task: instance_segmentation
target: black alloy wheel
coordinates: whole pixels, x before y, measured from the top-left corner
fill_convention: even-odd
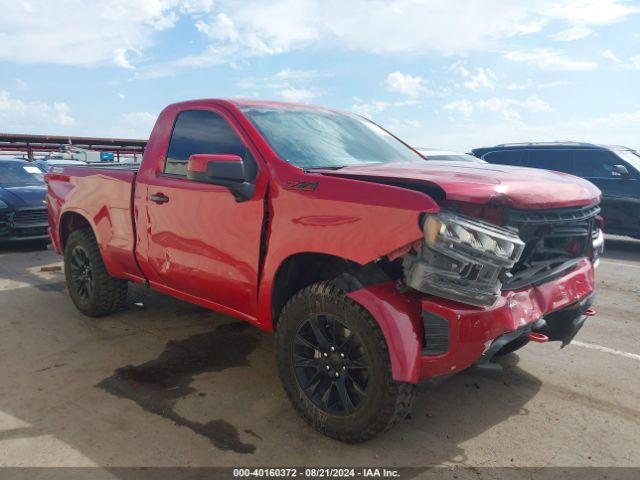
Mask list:
[[[86,299],[90,298],[94,290],[93,275],[91,264],[89,257],[84,249],[80,246],[76,246],[72,251],[70,260],[71,272],[73,283],[77,293],[81,298]]]
[[[125,306],[127,295],[127,281],[110,276],[106,268],[92,230],[87,228],[72,231],[64,244],[64,268],[67,287],[70,296],[78,310],[89,316],[98,317],[118,311]]]
[[[280,314],[276,327],[276,352],[279,374],[287,396],[306,421],[320,432],[330,437],[349,443],[362,442],[389,428],[408,416],[417,390],[414,384],[394,380],[389,351],[380,326],[370,313],[338,287],[328,282],[318,282],[302,289],[290,298]]]
[[[351,331],[332,314],[317,314],[310,317],[299,326],[292,349],[292,361],[297,381],[302,390],[314,404],[325,411],[334,415],[348,415],[357,410],[367,399],[369,383],[369,362],[364,344],[357,334]]]

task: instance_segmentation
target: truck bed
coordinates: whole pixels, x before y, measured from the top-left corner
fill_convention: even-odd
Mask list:
[[[52,242],[56,251],[62,252],[64,248],[59,239],[71,222],[78,221],[78,214],[88,220],[95,233],[107,269],[111,275],[135,281],[141,281],[142,275],[137,265],[134,250],[136,241],[132,206],[135,181],[139,165],[127,165],[117,164],[101,165],[61,166],[52,168],[46,176]]]

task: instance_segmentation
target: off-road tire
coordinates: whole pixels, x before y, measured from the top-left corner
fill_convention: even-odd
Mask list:
[[[277,361],[280,377],[289,399],[307,422],[320,432],[332,438],[349,443],[363,442],[392,427],[399,421],[408,417],[416,394],[416,388],[414,384],[393,381],[388,349],[382,333],[376,322],[365,309],[347,296],[345,292],[328,282],[320,282],[307,287],[295,294],[286,304],[279,318],[276,331]],[[294,372],[292,356],[293,345],[300,325],[310,317],[319,314],[328,314],[337,318],[353,332],[359,335],[366,350],[370,363],[368,392],[370,393],[357,410],[349,415],[334,415],[318,407],[303,391]]]
[[[128,282],[110,276],[106,269],[94,235],[90,228],[74,230],[68,237],[64,251],[64,266],[66,282],[71,299],[79,311],[88,316],[99,317],[113,313],[125,307],[127,295]],[[91,270],[93,287],[91,293],[83,297],[79,292],[74,280],[71,263],[72,252],[78,247],[86,253]]]

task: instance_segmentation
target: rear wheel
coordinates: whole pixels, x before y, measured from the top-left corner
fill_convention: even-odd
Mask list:
[[[65,276],[68,290],[74,304],[81,312],[88,316],[97,317],[103,316],[123,308],[126,302],[127,288],[127,282],[110,276],[105,267],[93,233],[91,229],[80,229],[72,232],[66,242],[64,253]]]
[[[343,291],[325,281],[304,289],[291,298],[283,310],[277,328],[277,354],[280,377],[290,400],[308,422],[321,433],[346,442],[362,442],[389,428],[409,414],[416,390],[415,385],[392,380],[389,355],[383,335],[375,321],[365,309],[347,297]]]

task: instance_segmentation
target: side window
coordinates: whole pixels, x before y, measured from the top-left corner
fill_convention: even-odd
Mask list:
[[[201,110],[188,110],[180,113],[177,117],[169,144],[164,169],[164,173],[172,175],[186,176],[188,159],[193,154],[235,154],[243,158],[246,170],[251,180],[255,177],[256,169],[255,161],[246,147],[235,131],[223,117],[213,111]]]
[[[574,162],[576,166],[576,174],[582,177],[589,178],[617,178],[619,175],[612,170],[615,165],[626,164],[612,153],[605,150],[585,150],[583,151],[576,151],[573,153],[574,157]]]
[[[528,159],[522,164],[525,166],[536,168],[551,170],[567,173],[575,173],[572,165],[570,151],[566,150],[538,149],[540,150],[529,150],[528,155]]]
[[[510,151],[506,150],[504,151],[496,151],[487,153],[483,156],[483,160],[495,164],[520,166],[523,155],[523,151]]]

